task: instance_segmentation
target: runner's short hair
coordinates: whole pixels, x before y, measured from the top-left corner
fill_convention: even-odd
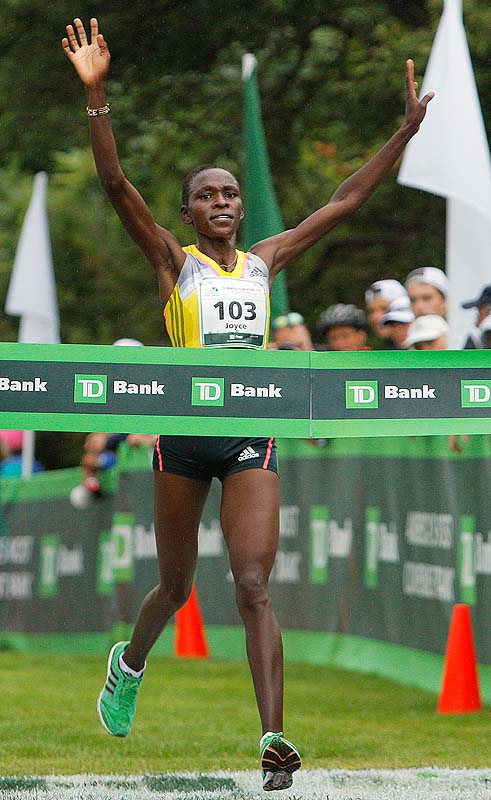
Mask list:
[[[210,169],[221,169],[227,172],[230,171],[219,165],[211,163],[206,163],[196,167],[185,176],[182,187],[182,205],[188,205],[189,201],[190,188],[195,177],[203,171]],[[233,176],[236,181],[237,179]]]

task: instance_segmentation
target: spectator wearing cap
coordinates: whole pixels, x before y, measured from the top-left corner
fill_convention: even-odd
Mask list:
[[[413,313],[408,295],[404,291],[404,295],[394,300],[390,305],[387,311],[382,317],[380,321],[381,327],[385,329],[394,349],[401,349],[404,343],[407,338],[410,325],[415,319],[414,313]]]
[[[491,312],[483,319],[479,326],[480,336],[480,348],[485,349],[491,349]]]
[[[476,321],[464,344],[464,349],[476,349],[487,348],[483,338],[487,339],[489,334],[489,322],[487,319],[491,311],[491,285],[485,285],[480,294],[477,298],[461,303],[462,309],[476,309]]]
[[[448,283],[448,279],[444,272],[440,269],[435,267],[423,267],[414,270],[408,274],[405,284],[410,300],[412,309],[415,317],[420,317],[426,315],[436,315],[445,318],[447,309]]]
[[[271,323],[271,330],[274,344],[277,349],[293,349],[297,350],[310,351],[314,349],[310,333],[305,323],[304,317],[299,312],[290,312],[274,318]]]
[[[392,279],[384,279],[373,282],[365,293],[365,298],[366,312],[369,324],[376,336],[385,340],[390,338],[390,334],[388,328],[381,323],[383,315],[387,313],[391,304],[400,298],[407,297],[407,293],[405,289],[399,281]]]
[[[334,351],[356,351],[369,349],[366,344],[368,335],[368,323],[364,312],[353,304],[336,304],[331,306],[322,313],[318,322],[318,329],[328,349]]]
[[[448,337],[450,330],[448,324],[444,318],[438,315],[426,315],[418,317],[410,324],[407,337],[402,345],[404,349],[427,350],[443,350],[447,349]]]

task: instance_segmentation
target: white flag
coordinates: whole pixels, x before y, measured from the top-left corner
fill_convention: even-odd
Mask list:
[[[47,174],[41,171],[34,177],[32,196],[23,224],[17,248],[4,310],[7,314],[21,317],[18,336],[18,341],[22,343],[35,343],[56,344],[60,342],[59,327],[59,318],[53,269],[46,202],[47,188]],[[22,477],[31,476],[34,460],[35,438],[33,431],[25,431],[23,439],[22,460]]]
[[[466,336],[474,321],[470,313],[462,310],[460,304],[479,295],[484,284],[491,283],[491,158],[462,18],[462,0],[445,0],[444,9],[432,48],[422,87],[422,96],[430,90],[437,93],[419,132],[407,146],[398,178],[399,183],[447,197],[446,267],[450,285],[448,318],[451,330],[451,347],[461,347]],[[414,263],[414,267],[426,265]]]
[[[59,320],[46,205],[47,181],[47,173],[41,172],[34,177],[32,197],[23,224],[16,253],[5,305],[5,312],[10,315],[21,316],[18,338],[19,343],[60,343]]]

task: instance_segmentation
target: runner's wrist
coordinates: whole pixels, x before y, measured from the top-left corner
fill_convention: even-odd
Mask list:
[[[107,103],[107,97],[106,93],[105,84],[99,84],[86,89],[87,105],[90,108],[99,108],[104,107]]]

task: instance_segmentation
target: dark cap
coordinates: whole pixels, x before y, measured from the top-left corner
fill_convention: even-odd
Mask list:
[[[490,304],[491,306],[491,285],[486,285],[482,290],[481,295],[476,299],[461,303],[461,307],[465,309],[478,308],[483,305]]]

